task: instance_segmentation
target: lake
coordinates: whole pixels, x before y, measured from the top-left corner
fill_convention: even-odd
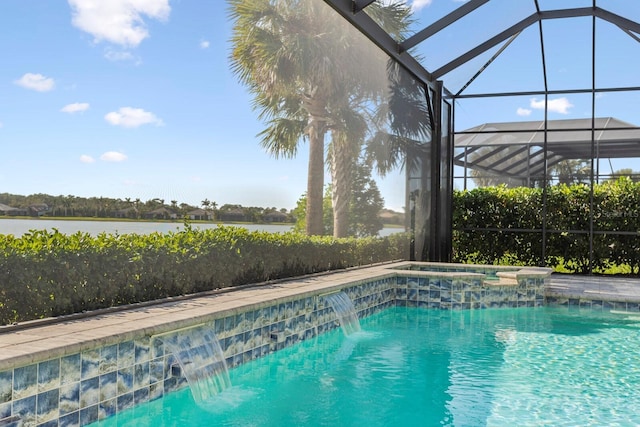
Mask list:
[[[110,233],[127,234],[131,233],[144,234],[155,232],[165,233],[181,231],[184,226],[179,222],[145,222],[131,221],[127,222],[119,221],[95,221],[38,219],[28,218],[30,219],[1,218],[0,223],[0,234],[11,234],[18,237],[32,230],[51,230],[55,229],[64,234],[73,234],[77,232],[86,232],[92,235],[96,235],[103,232]],[[251,231],[264,231],[273,233],[286,232],[292,229],[292,225],[268,224],[223,224],[227,226],[243,227]],[[191,223],[192,227],[200,229],[217,228],[218,223]],[[383,228],[379,234],[384,236],[403,231],[403,228]]]

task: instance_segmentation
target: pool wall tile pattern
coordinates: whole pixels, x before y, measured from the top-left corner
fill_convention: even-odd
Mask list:
[[[148,336],[16,368],[0,373],[0,426],[83,426],[111,416],[140,403],[155,399],[187,385],[174,356],[166,351],[162,338]],[[340,289],[350,297],[360,319],[395,305],[450,310],[480,309],[502,307],[531,307],[544,305],[544,278],[526,278],[508,285],[486,284],[481,277],[486,271],[459,276],[454,275],[433,276],[434,269],[429,267],[428,272],[406,270],[385,278],[348,284]],[[234,367],[339,327],[336,315],[320,294],[283,300],[270,306],[248,307],[246,311],[213,320],[207,326],[213,330],[220,343],[227,365]]]

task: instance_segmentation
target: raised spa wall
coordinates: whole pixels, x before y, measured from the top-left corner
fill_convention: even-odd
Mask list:
[[[173,355],[166,353],[162,340],[154,336],[139,336],[108,345],[8,369],[0,370],[0,426],[82,426],[114,415],[137,404],[153,400],[187,385]],[[511,307],[534,307],[544,305],[544,289],[550,273],[549,269],[521,269],[505,267],[419,263],[404,263],[388,269],[384,274],[331,289],[331,293],[343,290],[352,300],[360,319],[392,306],[406,306],[448,310],[457,310]],[[234,367],[339,327],[335,313],[325,302],[322,291],[311,295],[307,292],[300,295],[248,305],[234,314],[216,318],[216,312],[205,323],[214,330],[223,350],[228,366]]]

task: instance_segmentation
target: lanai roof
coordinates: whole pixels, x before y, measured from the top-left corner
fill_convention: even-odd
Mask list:
[[[616,118],[607,117],[591,119],[549,120],[545,129],[545,120],[498,123],[486,123],[457,133],[455,140],[456,154],[454,158],[455,164],[506,176],[533,176],[541,174],[544,166],[543,157],[543,148],[546,137],[549,167],[563,160],[601,158],[631,158],[638,157],[640,150],[640,128]],[[592,152],[592,139],[596,142],[593,149],[598,152]]]

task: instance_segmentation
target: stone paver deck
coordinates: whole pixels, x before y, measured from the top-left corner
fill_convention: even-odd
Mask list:
[[[552,274],[549,285],[546,291],[546,295],[559,297],[561,296],[573,298],[598,299],[608,301],[640,302],[640,278],[607,277],[597,276],[571,275],[563,274]]]

